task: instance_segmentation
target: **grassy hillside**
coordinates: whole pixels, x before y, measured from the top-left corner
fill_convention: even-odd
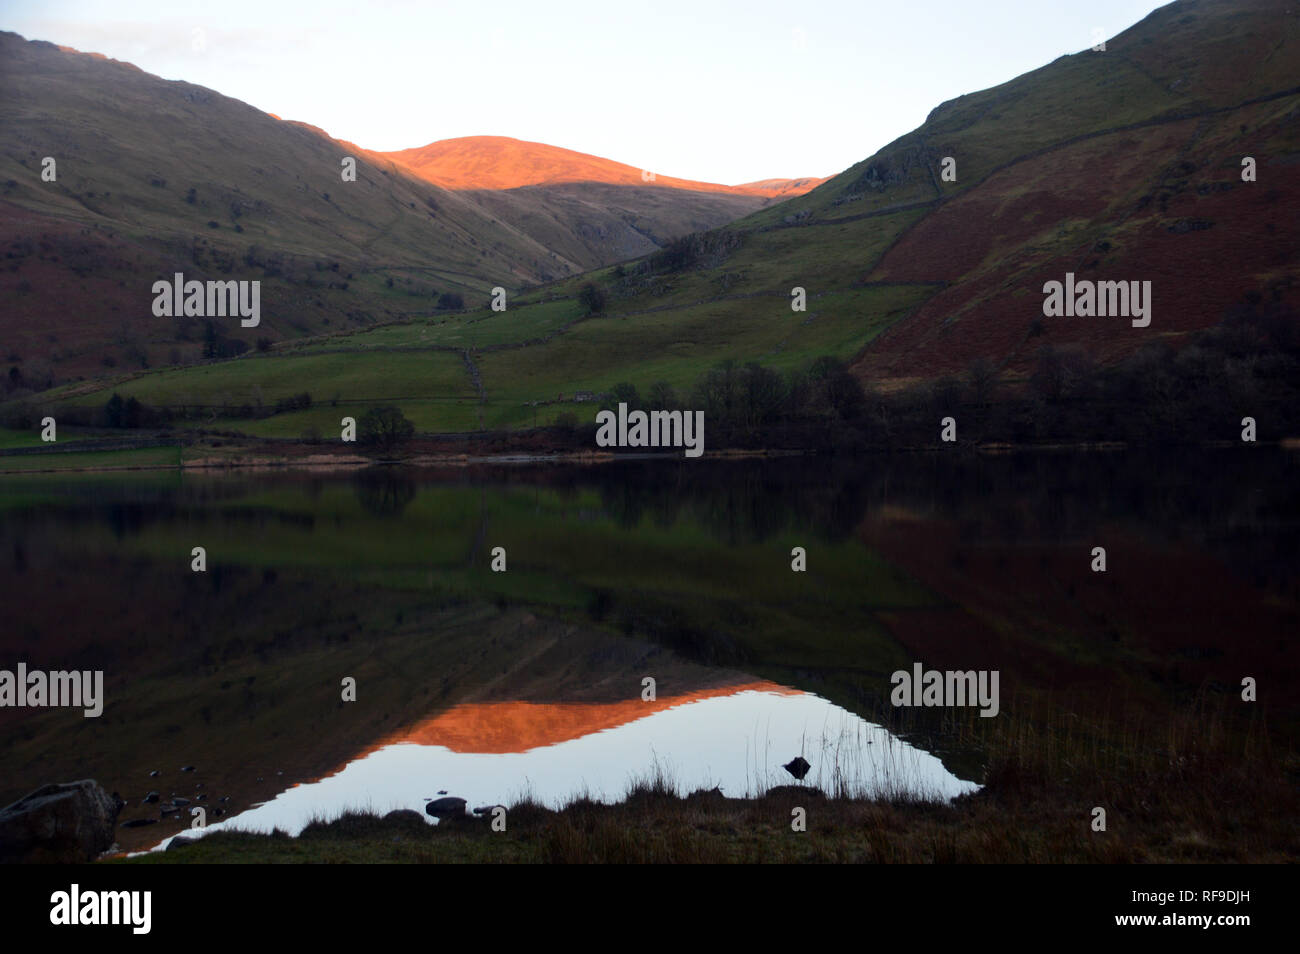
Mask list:
[[[196,395],[224,395],[236,405],[309,390],[314,399],[388,397],[404,406],[423,431],[463,429],[466,409],[410,387],[410,374],[429,373],[453,402],[477,392],[481,424],[508,427],[547,423],[568,410],[588,419],[592,410],[571,403],[575,390],[604,391],[625,380],[645,391],[658,380],[682,391],[719,360],[753,361],[782,372],[828,354],[848,362],[861,380],[884,391],[966,372],[982,361],[994,377],[1013,384],[1029,380],[1046,349],[1078,349],[1100,364],[1113,363],[1149,345],[1178,345],[1246,299],[1294,307],[1300,268],[1300,184],[1289,171],[1300,153],[1300,17],[1282,0],[1182,0],[1156,11],[1096,52],[1086,49],[1000,86],[943,103],[918,129],[808,193],[723,227],[676,243],[639,261],[563,279],[511,299],[507,311],[419,317],[383,328],[349,330],[200,369],[145,374],[51,393],[48,401],[100,405],[115,391],[159,404],[183,404]],[[1071,270],[1081,279],[1152,281],[1152,322],[1134,329],[1126,319],[1044,319],[1042,284]],[[276,416],[254,426],[288,436],[301,431],[312,412]],[[344,376],[321,375],[320,353],[352,354],[357,368]],[[588,282],[602,290],[606,305],[595,315],[577,299]],[[1240,173],[1245,155],[1257,163],[1257,182],[1243,182]],[[806,289],[807,310],[790,309],[795,287]],[[942,179],[945,156],[955,160],[956,181]],[[254,428],[222,417],[231,428]]]
[[[412,315],[459,310],[464,305],[486,304],[491,287],[515,289],[643,253],[678,235],[724,223],[772,202],[771,192],[706,193],[678,187],[649,189],[613,187],[453,192],[382,155],[332,138],[316,127],[277,118],[203,87],[160,79],[125,63],[3,33],[0,37],[0,214],[0,296],[6,365],[19,371],[11,385],[31,392],[72,378],[194,362],[204,356],[200,321],[154,317],[152,282],[180,271],[190,278],[262,281],[262,323],[254,330],[223,322],[220,335],[244,346],[363,327]],[[356,181],[342,179],[344,157],[356,159]],[[42,178],[46,156],[55,161],[53,182]]]
[[[183,358],[193,352],[194,329],[152,316],[152,281],[178,270],[197,276],[263,280],[262,325],[251,333],[232,327],[231,336],[282,338],[365,324],[435,305],[434,291],[480,294],[497,283],[510,287],[574,269],[531,239],[483,214],[476,205],[412,177],[390,162],[375,161],[303,124],[287,123],[202,87],[159,79],[124,63],[0,35],[0,130],[0,201],[5,205],[3,296],[5,345],[29,362],[45,356],[59,376],[103,370],[105,357],[121,364],[166,364],[174,347]],[[356,182],[343,182],[341,160],[350,154],[358,159]],[[56,181],[42,181],[43,158],[56,160]]]

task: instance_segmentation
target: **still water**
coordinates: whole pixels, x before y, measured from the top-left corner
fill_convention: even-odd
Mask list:
[[[1123,694],[1155,709],[1177,705],[1190,692],[1259,670],[1293,687],[1295,662],[1285,645],[1297,622],[1300,523],[1295,455],[1263,449],[1160,454],[1043,454],[992,458],[933,455],[747,462],[638,461],[584,468],[549,465],[334,474],[126,474],[7,479],[0,483],[0,604],[6,608],[0,666],[104,671],[105,713],[92,720],[66,710],[0,710],[0,798],[7,802],[46,782],[92,777],[124,797],[122,847],[144,850],[189,827],[191,808],[204,807],[209,825],[297,832],[310,820],[352,809],[417,809],[443,791],[484,807],[527,796],[555,806],[576,795],[615,801],[637,780],[659,773],[683,793],[716,786],[733,797],[795,782],[780,766],[800,754],[813,766],[804,782],[834,794],[947,799],[978,789],[980,756],[948,742],[942,718],[892,719],[890,674],[913,667],[1000,671],[1004,712],[1021,692],[1077,709]],[[1108,572],[1089,569],[1095,546],[1107,547]],[[796,547],[806,554],[806,571],[791,569]],[[206,569],[193,570],[194,547],[204,548]]]

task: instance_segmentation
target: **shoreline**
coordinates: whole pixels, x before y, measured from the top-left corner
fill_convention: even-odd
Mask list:
[[[140,450],[168,449],[166,444],[148,448],[94,449],[83,451],[74,448],[45,451],[22,448],[19,452],[0,450],[0,478],[56,474],[104,474],[134,472],[245,472],[296,471],[312,473],[353,472],[374,468],[397,468],[418,469],[483,466],[526,466],[546,464],[595,465],[638,460],[683,460],[679,453],[620,453],[590,450],[535,452],[522,451],[476,454],[461,452],[441,454],[420,453],[399,459],[380,459],[357,454],[322,453],[274,456],[255,454],[210,455],[173,463],[53,466],[8,470],[2,468],[5,457],[55,461],[61,457],[88,454],[117,454]],[[846,452],[846,456],[868,459],[904,454],[940,453],[951,450],[987,457],[1042,453],[1114,453],[1144,449],[1144,446],[1120,441],[1031,444],[997,442],[953,447],[925,447],[869,448]],[[706,452],[700,460],[747,460],[826,456],[826,452],[812,449],[727,448]],[[1300,438],[1288,438],[1258,443],[1254,447],[1290,451],[1300,450]],[[1179,447],[1222,450],[1240,446],[1232,441],[1208,441]],[[183,452],[185,445],[176,444],[175,449]],[[308,445],[292,444],[295,449]]]

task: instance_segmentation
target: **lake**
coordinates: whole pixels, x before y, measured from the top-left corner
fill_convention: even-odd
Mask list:
[[[636,781],[658,776],[683,793],[716,786],[733,798],[785,784],[814,785],[833,795],[949,799],[979,789],[982,759],[958,724],[981,718],[973,708],[894,706],[892,674],[913,669],[999,672],[1002,710],[1032,703],[1065,712],[1098,712],[1120,701],[1159,716],[1204,692],[1233,693],[1247,674],[1270,680],[1272,699],[1298,699],[1292,638],[1300,617],[1300,522],[1296,454],[1265,448],[1144,453],[928,454],[728,461],[645,459],[582,467],[553,463],[340,473],[150,472],[5,478],[0,484],[0,584],[6,620],[1,668],[103,670],[106,702],[98,719],[70,709],[0,708],[0,796],[8,803],[44,782],[93,777],[125,798],[118,838],[124,849],[148,849],[190,825],[190,809],[203,807],[210,831],[228,826],[297,832],[310,820],[352,809],[416,808],[445,791],[483,808],[526,796],[556,807],[575,795],[617,801]],[[802,782],[781,767],[798,755],[812,765]],[[194,571],[194,548],[204,548],[205,569]],[[1290,700],[1270,712],[1292,719]]]

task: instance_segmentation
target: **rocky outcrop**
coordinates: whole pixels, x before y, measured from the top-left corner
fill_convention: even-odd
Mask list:
[[[117,819],[124,802],[115,793],[109,794],[94,779],[45,785],[0,811],[0,863],[82,863],[92,860],[113,845]]]

